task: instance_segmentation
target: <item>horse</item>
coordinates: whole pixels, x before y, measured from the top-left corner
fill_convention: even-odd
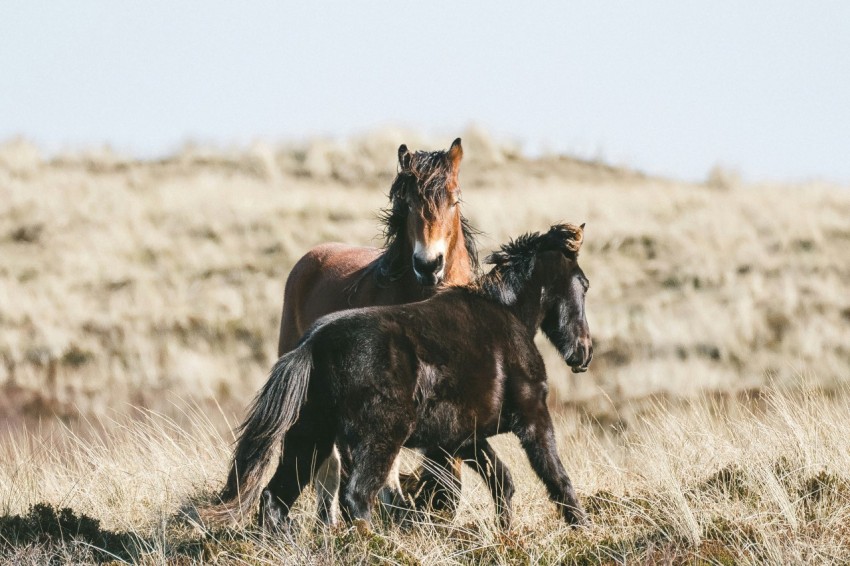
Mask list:
[[[546,486],[563,519],[572,526],[586,523],[586,515],[557,453],[554,430],[546,402],[548,386],[544,362],[533,340],[540,328],[575,373],[586,371],[594,353],[583,302],[590,283],[577,263],[585,225],[558,224],[543,233],[526,234],[504,245],[487,260],[495,266],[474,283],[445,289],[429,300],[410,304],[349,310],[322,317],[306,332],[296,348],[278,359],[241,425],[226,483],[207,517],[222,518],[244,515],[260,500],[260,522],[264,528],[278,528],[287,524],[289,510],[311,477],[313,457],[325,458],[336,442],[342,461],[340,504],[344,518],[369,528],[373,503],[402,447],[447,451],[471,462],[486,477],[501,528],[510,527],[513,480],[488,443],[488,437],[507,431],[517,435],[534,471]],[[277,444],[284,447],[277,471],[264,489],[262,479]]]
[[[461,212],[458,176],[463,153],[461,138],[456,138],[447,151],[411,152],[405,144],[398,148],[398,172],[389,191],[390,206],[382,215],[385,237],[384,249],[329,243],[312,248],[295,264],[286,281],[277,356],[290,352],[311,324],[324,315],[350,308],[408,303],[423,300],[433,295],[439,286],[469,283],[478,270],[476,233]],[[417,487],[419,507],[430,501],[436,509],[455,509],[460,481],[460,462],[442,452],[426,452],[424,456],[435,463],[436,471],[425,471]],[[339,458],[335,451],[320,467],[315,481],[320,519],[327,523],[334,523],[334,501],[339,483]],[[400,490],[398,480],[394,479],[395,489]]]

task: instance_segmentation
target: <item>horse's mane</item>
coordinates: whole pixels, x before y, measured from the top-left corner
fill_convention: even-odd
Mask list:
[[[380,256],[369,266],[368,271],[374,273],[379,284],[383,285],[401,278],[410,267],[410,258],[404,255],[405,231],[409,209],[407,201],[408,196],[417,196],[428,208],[437,209],[449,196],[448,185],[452,169],[448,151],[418,152],[411,154],[410,168],[398,172],[391,186],[389,193],[390,206],[381,211],[380,218],[383,225],[384,249]],[[467,219],[461,213],[461,224],[465,247],[474,273],[478,274],[479,264],[476,237],[480,232],[471,226]]]
[[[522,235],[501,246],[499,251],[495,252],[486,258],[485,262],[494,265],[493,269],[478,280],[474,288],[487,296],[494,298],[504,304],[512,304],[532,274],[537,254],[549,251],[558,251],[576,261],[583,238],[583,227],[570,224],[557,224],[544,233],[535,232]]]

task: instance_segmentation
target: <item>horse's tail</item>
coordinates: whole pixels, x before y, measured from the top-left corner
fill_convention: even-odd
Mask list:
[[[238,430],[238,438],[226,484],[219,495],[220,502],[202,511],[201,519],[211,522],[231,522],[246,516],[253,509],[260,497],[263,488],[262,477],[273,456],[275,447],[281,444],[285,434],[296,422],[306,398],[312,367],[312,351],[310,341],[306,340],[295,349],[282,356],[273,367],[266,383],[251,404],[248,415]]]

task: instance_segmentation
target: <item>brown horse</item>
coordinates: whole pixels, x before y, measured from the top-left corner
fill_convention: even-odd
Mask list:
[[[286,282],[278,351],[279,356],[293,349],[301,336],[319,318],[330,313],[356,307],[403,304],[422,300],[432,296],[440,285],[456,285],[469,283],[478,268],[475,232],[460,212],[458,174],[463,153],[460,137],[452,143],[448,151],[412,152],[403,144],[398,149],[398,173],[389,192],[391,204],[383,217],[386,240],[384,248],[358,247],[335,243],[323,244],[312,249],[295,264]],[[420,501],[432,500],[436,507],[453,509],[460,480],[460,463],[442,452],[424,454],[435,462],[437,472],[425,472],[418,488]],[[339,482],[339,458],[335,451],[320,468],[316,482],[320,518],[326,522],[333,522],[333,502]],[[397,487],[397,478],[392,478]]]
[[[510,524],[513,486],[506,469],[489,446],[486,438],[504,432],[516,433],[533,467],[568,524],[582,524],[586,518],[557,452],[553,427],[546,403],[548,386],[543,360],[533,341],[540,328],[575,372],[585,371],[592,358],[592,345],[583,305],[589,284],[576,259],[583,239],[583,226],[555,225],[546,233],[524,235],[489,258],[496,266],[476,284],[451,288],[426,301],[404,305],[356,309],[323,317],[310,328],[296,348],[279,359],[242,424],[221,503],[205,514],[208,518],[245,515],[262,496],[260,519],[265,528],[279,526],[311,476],[313,457],[328,455],[336,442],[342,459],[341,505],[345,519],[369,522],[373,503],[402,447],[447,451],[471,460],[487,481],[503,528]],[[265,490],[262,479],[276,448],[282,441],[284,450],[277,470]]]

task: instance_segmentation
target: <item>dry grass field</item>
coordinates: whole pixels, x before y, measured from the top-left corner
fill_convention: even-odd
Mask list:
[[[186,147],[167,159],[138,161],[103,150],[43,158],[31,145],[15,140],[0,147],[0,522],[0,560],[24,563],[129,561],[147,563],[617,563],[621,562],[824,563],[850,561],[850,410],[850,189],[821,183],[756,185],[742,183],[733,172],[716,169],[699,185],[654,178],[627,169],[560,156],[524,157],[516,147],[472,130],[463,134],[465,157],[461,170],[464,212],[481,231],[481,256],[509,238],[560,221],[587,222],[581,265],[592,282],[586,305],[596,353],[589,372],[573,376],[543,340],[564,462],[594,522],[590,528],[573,532],[560,524],[513,437],[498,438],[496,449],[509,462],[518,483],[516,526],[499,534],[484,484],[467,472],[460,514],[452,523],[435,520],[404,531],[386,524],[370,536],[316,526],[312,497],[301,498],[296,528],[288,538],[266,539],[250,525],[204,533],[178,519],[182,505],[209,497],[222,482],[234,426],[275,358],[283,285],[291,265],[312,245],[331,240],[381,245],[377,211],[385,204],[399,143],[427,150],[447,147],[450,142],[387,130],[344,142],[317,141],[229,150]]]

